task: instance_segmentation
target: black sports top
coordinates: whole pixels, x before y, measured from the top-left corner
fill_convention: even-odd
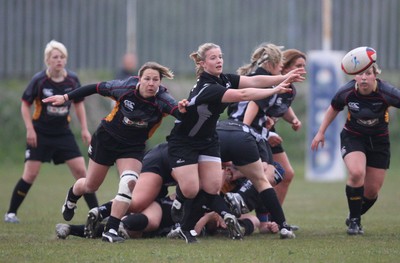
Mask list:
[[[101,125],[118,140],[131,145],[140,145],[146,142],[160,125],[163,117],[168,115],[172,115],[179,119],[181,115],[178,109],[177,102],[168,92],[166,88],[162,86],[159,87],[159,90],[155,96],[150,98],[144,98],[139,94],[140,85],[138,77],[130,77],[123,80],[114,80],[98,83],[96,86],[90,85],[80,88],[82,90],[67,94],[71,99],[77,96],[86,96],[97,92],[99,94],[103,96],[110,97],[116,101],[116,103],[112,111],[101,121]]]
[[[44,70],[35,74],[22,95],[22,101],[24,101],[30,105],[34,103],[34,109],[32,117],[32,122],[36,132],[50,135],[54,135],[71,133],[69,126],[71,101],[65,102],[63,105],[57,106],[42,102],[42,99],[55,95],[61,95],[79,88],[80,84],[78,77],[74,72],[67,70],[67,74],[65,78],[62,82],[55,82],[46,74],[46,70]],[[75,102],[83,101],[83,98],[79,98],[72,100]]]
[[[268,132],[266,128],[267,116],[278,117],[282,116],[287,110],[290,106],[295,94],[289,93],[289,95],[285,94],[275,94],[267,98],[255,101],[258,107],[258,111],[256,115],[251,124],[254,129],[265,138],[266,138]],[[240,121],[243,121],[244,117],[249,101],[241,101],[243,102],[233,103],[230,104],[228,110],[229,119]],[[258,67],[255,72],[249,74],[249,76],[262,75],[270,75],[272,74],[261,67]],[[294,91],[294,88],[291,84],[291,87]]]
[[[201,139],[213,137],[216,133],[216,124],[220,116],[229,104],[221,102],[224,93],[230,88],[236,89],[238,88],[240,76],[232,74],[221,74],[220,77],[216,77],[205,72],[203,72],[194,87],[191,91],[188,98],[189,104],[187,107],[187,111],[183,116],[181,120],[176,120],[175,125],[170,135],[176,134],[177,135]]]
[[[337,111],[342,111],[346,105],[348,109],[346,122],[344,128],[350,132],[360,135],[374,135],[383,136],[388,135],[389,131],[388,128],[389,116],[388,107],[393,106],[400,109],[400,90],[386,82],[377,79],[377,87],[375,91],[368,95],[361,95],[357,90],[355,80],[348,82],[339,89],[331,101],[331,106]]]

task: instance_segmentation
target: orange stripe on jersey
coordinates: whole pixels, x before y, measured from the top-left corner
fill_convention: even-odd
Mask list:
[[[33,120],[38,120],[40,116],[42,110],[42,106],[41,102],[39,98],[36,98],[34,101],[34,111],[32,117]]]
[[[390,108],[386,109],[384,116],[385,116],[384,119],[386,123],[389,123],[389,113],[388,109]]]
[[[157,129],[161,124],[164,117],[168,116],[168,114],[163,113],[163,115],[160,121],[152,127],[153,128],[149,131],[148,138],[151,138],[153,134],[154,134]]]
[[[110,113],[105,117],[105,120],[108,122],[112,121],[118,111],[119,106],[120,102],[119,101],[115,103],[114,107]]]

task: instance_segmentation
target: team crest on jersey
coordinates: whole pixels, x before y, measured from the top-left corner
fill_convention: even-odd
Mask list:
[[[52,89],[48,89],[44,88],[42,91],[44,95],[44,96],[49,97],[54,95],[54,93]]]
[[[127,100],[124,100],[124,105],[128,110],[133,111],[135,106],[135,103],[131,101]]]
[[[275,105],[280,106],[282,105],[282,98],[280,97],[278,97],[275,102]]]
[[[348,108],[354,111],[358,111],[360,109],[359,107],[359,103],[355,102],[349,102],[348,104]]]

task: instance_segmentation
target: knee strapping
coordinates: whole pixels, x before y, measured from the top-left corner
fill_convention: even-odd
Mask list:
[[[130,170],[125,170],[121,175],[119,185],[118,193],[115,198],[117,200],[122,202],[131,203],[132,191],[129,187],[130,182],[134,181],[135,182],[136,182],[138,178],[138,174],[134,171]]]

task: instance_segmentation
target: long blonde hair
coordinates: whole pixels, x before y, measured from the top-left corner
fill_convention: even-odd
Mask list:
[[[258,67],[262,66],[265,63],[270,63],[271,67],[276,67],[283,59],[282,51],[280,50],[284,47],[269,43],[262,43],[256,48],[252,54],[251,58],[250,63],[244,65],[240,67],[236,72],[240,75],[247,75],[254,71]]]
[[[190,58],[193,60],[196,66],[196,76],[199,77],[202,72],[204,72],[203,66],[202,68],[200,65],[200,61],[205,61],[206,56],[205,53],[209,50],[215,48],[221,49],[219,45],[212,43],[204,43],[198,47],[198,50],[193,52],[190,54]]]

